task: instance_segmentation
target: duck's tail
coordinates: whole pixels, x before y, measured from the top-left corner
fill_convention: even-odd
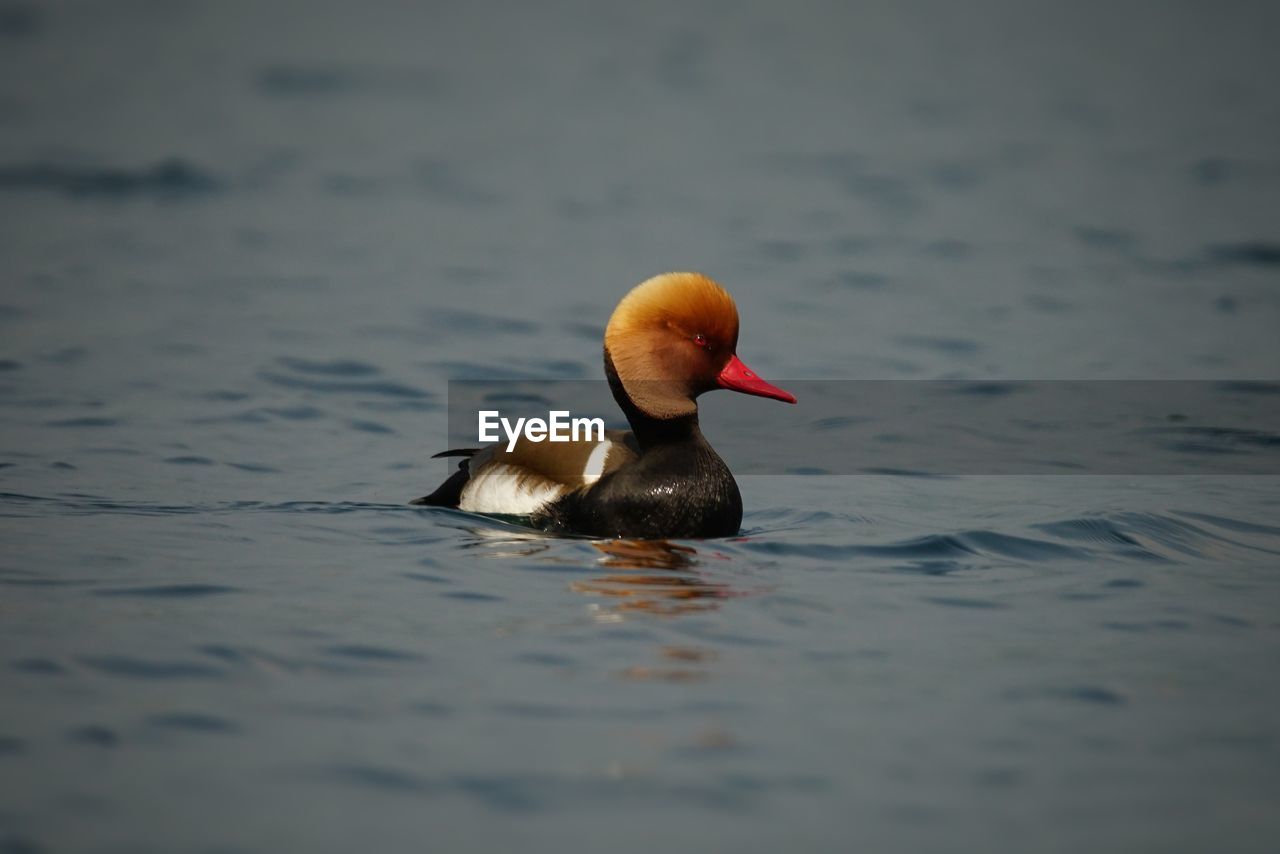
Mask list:
[[[471,457],[481,450],[480,448],[458,448],[444,451],[433,455],[432,459],[452,457],[462,457],[457,470],[434,491],[428,495],[410,501],[410,505],[447,507],[454,508],[458,507],[463,489],[470,477],[468,465]]]

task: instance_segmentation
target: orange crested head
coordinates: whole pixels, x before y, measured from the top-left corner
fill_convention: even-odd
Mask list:
[[[620,302],[607,325],[604,343],[607,363],[611,364],[627,396],[643,413],[655,418],[672,418],[696,412],[695,396],[718,387],[794,402],[793,396],[757,378],[735,355],[739,327],[737,309],[731,296],[717,282],[700,273],[679,272],[658,275],[633,288]]]

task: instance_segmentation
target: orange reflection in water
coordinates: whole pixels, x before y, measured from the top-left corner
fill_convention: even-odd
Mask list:
[[[707,580],[698,567],[702,559],[695,548],[659,540],[613,540],[592,542],[592,546],[602,554],[598,563],[609,570],[607,574],[571,584],[571,590],[588,595],[609,597],[613,604],[599,607],[597,617],[605,621],[619,621],[629,613],[641,613],[666,617],[706,612],[720,607],[724,600],[738,594],[729,585]],[[630,681],[656,681],[674,683],[699,682],[709,678],[709,672],[701,666],[717,658],[713,651],[697,647],[667,645],[658,650],[662,664],[634,665],[617,674]]]
[[[607,609],[616,614],[627,612],[642,612],[661,615],[675,615],[706,611],[718,608],[723,600],[735,594],[727,584],[708,581],[697,571],[698,553],[693,547],[657,540],[612,540],[592,542],[592,546],[604,554],[598,562],[607,569],[619,571],[571,584],[571,589],[580,593],[610,597],[618,601]]]
[[[730,562],[732,557],[705,544],[698,548],[662,540],[592,540],[589,544],[599,555],[596,561],[605,573],[569,583],[570,590],[598,600],[590,605],[595,622],[618,623],[632,616],[672,617],[705,613],[720,608],[725,600],[753,592],[723,582],[710,580],[704,566],[708,560]],[[700,682],[710,677],[709,667],[719,656],[709,648],[684,645],[664,645],[655,650],[654,660],[620,670],[617,675],[626,680],[677,683]],[[541,533],[506,529],[474,529],[477,539],[473,546],[482,546],[493,557],[528,557],[581,566],[581,557],[564,554],[551,547],[558,539]]]

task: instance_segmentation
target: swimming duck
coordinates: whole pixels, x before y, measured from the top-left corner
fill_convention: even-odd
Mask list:
[[[510,450],[502,443],[477,449],[456,449],[435,456],[464,456],[457,471],[433,492],[410,503],[486,514],[526,516],[536,526],[553,532],[624,538],[699,538],[737,535],[742,519],[741,495],[731,472],[700,432],[696,397],[717,387],[795,404],[796,397],[756,376],[736,355],[739,326],[735,302],[716,281],[695,272],[661,274],[638,285],[623,298],[609,319],[604,338],[604,369],[614,398],[626,416],[632,431],[607,431],[603,440],[548,443],[520,439]]]

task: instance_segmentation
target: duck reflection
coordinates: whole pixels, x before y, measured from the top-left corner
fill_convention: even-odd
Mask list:
[[[609,571],[604,575],[571,584],[571,590],[595,597],[608,597],[613,604],[593,604],[596,620],[603,622],[620,622],[629,614],[641,613],[666,617],[702,613],[719,608],[723,600],[735,594],[729,585],[707,580],[698,569],[701,559],[695,548],[662,540],[612,540],[591,542],[592,547],[601,553],[598,563]],[[707,679],[711,673],[704,666],[716,657],[713,651],[699,647],[667,645],[660,648],[657,661],[628,667],[617,675],[630,681],[697,682]]]
[[[722,601],[734,594],[729,585],[708,581],[698,572],[699,554],[693,547],[660,540],[611,540],[591,542],[592,546],[602,554],[597,563],[611,571],[607,574],[571,584],[571,589],[582,594],[609,597],[618,601],[602,610],[620,616],[630,611],[669,616],[704,612],[718,608]]]
[[[742,593],[725,583],[708,580],[701,566],[707,557],[728,561],[727,555],[714,551],[700,552],[692,546],[661,540],[569,540],[510,524],[490,528],[468,527],[474,539],[463,547],[484,549],[488,556],[503,558],[532,558],[570,565],[582,566],[581,548],[588,545],[599,554],[596,561],[607,573],[571,583],[570,590],[594,597],[607,597],[608,603],[593,606],[597,620],[616,623],[629,613],[644,613],[662,616],[701,613],[719,608],[723,600]],[[572,554],[563,546],[574,543]]]
[[[460,529],[469,532],[473,539],[469,542],[463,543],[460,547],[470,549],[482,549],[488,557],[501,558],[519,558],[530,557],[550,551],[555,539],[542,531],[513,524],[503,524],[499,527],[484,527],[468,526]],[[493,520],[495,526],[500,524],[497,520]]]
[[[631,616],[650,615],[664,618],[706,613],[719,608],[726,599],[746,593],[725,583],[709,580],[704,565],[707,560],[730,561],[732,556],[703,543],[700,549],[664,540],[583,540],[551,536],[536,530],[496,524],[491,527],[468,527],[474,538],[463,547],[483,549],[487,556],[502,558],[531,558],[565,565],[580,573],[584,563],[584,551],[604,572],[569,583],[569,588],[594,600],[587,606],[594,622],[605,624],[619,623]],[[667,644],[657,648],[649,660],[617,671],[617,676],[626,680],[676,683],[699,682],[709,678],[717,653],[701,646]]]

